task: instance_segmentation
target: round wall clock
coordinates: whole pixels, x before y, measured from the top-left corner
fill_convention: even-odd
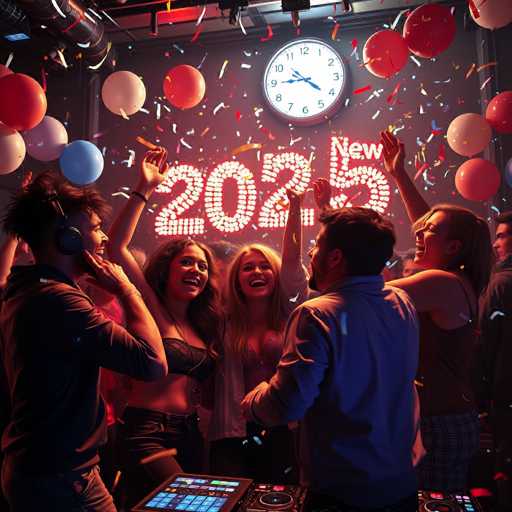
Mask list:
[[[339,53],[330,45],[320,39],[314,38],[300,38],[292,41],[279,48],[271,57],[266,67],[263,80],[263,89],[265,98],[271,110],[283,119],[294,124],[307,125],[318,124],[333,115],[340,106],[343,100],[343,94],[347,80],[347,70]]]

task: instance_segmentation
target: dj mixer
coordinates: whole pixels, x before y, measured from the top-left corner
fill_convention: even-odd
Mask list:
[[[135,507],[132,512],[168,511],[191,512],[303,512],[308,510],[307,501],[307,487],[292,485],[254,484],[250,479],[188,474],[176,474],[154,491]],[[447,494],[429,491],[418,491],[419,505],[418,512],[483,512],[482,508],[473,497],[463,494]]]

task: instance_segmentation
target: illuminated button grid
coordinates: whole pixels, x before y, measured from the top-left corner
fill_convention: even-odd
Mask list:
[[[148,502],[146,506],[158,509],[167,510],[175,510],[187,512],[219,512],[221,508],[228,499],[223,497],[183,494],[171,493],[162,491],[160,492]]]

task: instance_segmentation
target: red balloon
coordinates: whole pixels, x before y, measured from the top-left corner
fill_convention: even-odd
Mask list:
[[[408,16],[403,28],[403,36],[411,52],[420,57],[427,58],[431,58],[437,56],[448,48],[454,39],[456,30],[456,25],[455,20],[448,7],[438,4],[426,4],[417,8]]]
[[[373,74],[381,78],[388,78],[399,72],[406,64],[408,60],[409,52],[406,42],[400,34],[393,30],[383,30],[373,34],[365,43],[363,51],[363,62],[365,62],[366,68]]]
[[[168,101],[174,106],[181,109],[186,109],[194,107],[201,102],[204,96],[206,87],[204,78],[200,71],[194,67],[189,65],[178,65],[168,71],[164,79],[163,86],[164,93]]]
[[[495,96],[489,103],[487,107],[485,117],[488,123],[494,128],[496,132],[506,134],[512,134],[512,91],[505,91]]]
[[[13,73],[8,67],[2,64],[0,64],[0,78]]]
[[[45,115],[47,107],[47,102],[45,94],[39,83],[29,76],[23,74],[13,73],[3,77],[0,81],[0,117],[0,122],[14,129],[19,131],[32,129],[40,123]]]
[[[499,188],[501,179],[499,171],[493,163],[481,158],[473,158],[463,163],[457,171],[455,178],[455,186],[459,193],[466,199],[474,201],[481,201],[488,200],[496,194]]]

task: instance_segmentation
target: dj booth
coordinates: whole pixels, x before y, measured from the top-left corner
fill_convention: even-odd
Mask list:
[[[188,474],[182,473],[174,475],[133,508],[131,512],[168,511],[195,512],[268,512],[274,511],[305,512],[309,510],[307,499],[307,487],[292,485],[256,484],[249,479]],[[419,512],[482,512],[480,505],[475,499],[467,495],[451,495],[427,491],[419,491]]]

